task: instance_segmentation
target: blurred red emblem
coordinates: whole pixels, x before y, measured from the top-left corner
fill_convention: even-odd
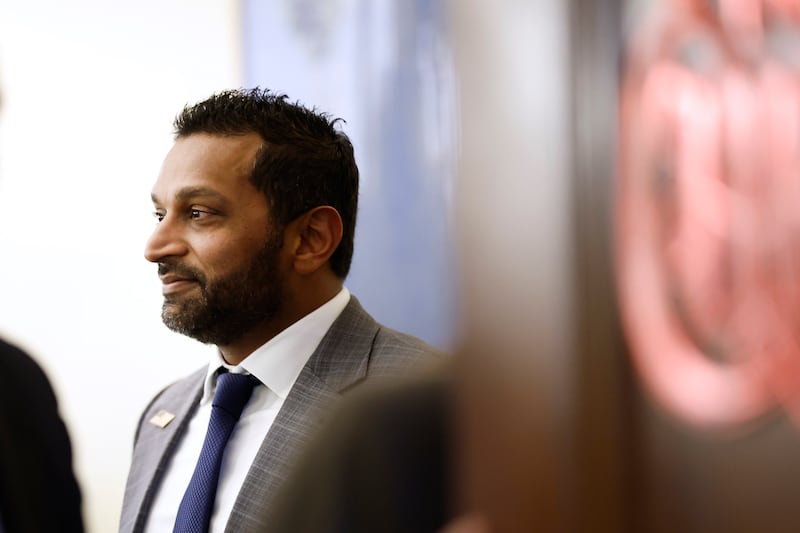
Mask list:
[[[701,427],[728,427],[745,423],[781,405],[800,426],[800,22],[800,0],[721,0],[714,2],[675,0],[664,3],[630,40],[621,95],[620,178],[617,193],[617,282],[624,326],[633,360],[645,385],[668,411]]]

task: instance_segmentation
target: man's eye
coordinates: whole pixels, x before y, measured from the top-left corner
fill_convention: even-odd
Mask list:
[[[198,207],[194,207],[189,209],[189,215],[190,219],[195,220],[201,220],[206,219],[218,213],[212,209],[202,206]]]
[[[157,222],[161,222],[164,219],[165,215],[165,214],[161,212],[156,211],[151,214],[157,219]]]

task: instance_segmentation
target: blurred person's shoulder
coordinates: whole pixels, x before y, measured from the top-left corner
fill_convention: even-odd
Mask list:
[[[52,388],[43,370],[33,357],[19,347],[0,338],[0,381],[6,390],[18,390],[22,393],[28,391],[32,384],[38,385],[37,392],[46,389],[52,395]]]
[[[453,362],[449,358],[434,361],[410,375],[390,380],[374,380],[357,387],[332,410],[321,430],[303,453],[296,469],[281,492],[268,520],[272,531],[288,531],[321,533],[338,531],[363,532],[382,531],[388,533],[411,531],[428,532],[436,531],[450,519],[452,506],[447,491],[451,437]]]

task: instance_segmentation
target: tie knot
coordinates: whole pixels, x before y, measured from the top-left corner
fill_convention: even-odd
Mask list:
[[[244,407],[248,401],[258,380],[251,375],[239,374],[235,374],[226,372],[220,374],[217,378],[216,390],[212,404],[213,408],[221,408],[236,420],[238,420]]]

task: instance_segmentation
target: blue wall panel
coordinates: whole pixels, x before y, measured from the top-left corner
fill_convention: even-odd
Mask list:
[[[348,121],[344,128],[354,144],[361,175],[361,194],[354,263],[346,284],[376,318],[389,326],[415,334],[444,349],[451,347],[456,320],[454,255],[450,212],[455,155],[455,92],[451,57],[439,2],[399,0],[276,0],[270,2],[243,0],[242,7],[246,85],[268,87]]]

